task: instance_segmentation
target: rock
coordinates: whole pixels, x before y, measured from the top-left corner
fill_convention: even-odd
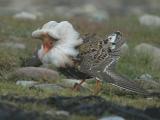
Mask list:
[[[144,80],[153,80],[152,76],[149,74],[142,74],[139,78],[139,79]]]
[[[147,55],[151,56],[152,60],[152,63],[155,68],[160,68],[160,61],[159,63],[160,59],[160,48],[154,46],[146,43],[142,43],[140,44],[135,47],[135,51],[139,53],[145,54],[149,54]]]
[[[37,18],[37,16],[31,13],[27,12],[22,12],[18,13],[13,16],[15,19],[26,20],[36,20]]]
[[[2,43],[0,45],[2,47],[7,47],[17,49],[25,49],[26,47],[24,44],[20,43],[6,42]]]
[[[122,117],[118,116],[108,116],[110,117],[105,117],[98,119],[101,120],[126,120]]]
[[[140,18],[139,16],[139,21],[141,25],[143,25],[153,27],[160,27],[160,17],[158,16],[146,14],[142,15]]]
[[[53,90],[54,92],[58,92],[59,90],[63,90],[65,88],[57,84],[51,84],[45,83],[47,84],[39,84],[32,86],[32,88],[36,88],[44,90]]]
[[[76,85],[77,84],[81,82],[80,80],[74,79],[62,79],[60,84],[67,88],[71,88],[71,89],[75,87]],[[85,82],[80,86],[78,91],[82,93],[90,93],[91,92],[90,88],[86,82]]]
[[[45,112],[46,114],[50,115],[54,116],[52,115],[56,116],[60,116],[69,117],[70,113],[69,115],[69,112],[62,110],[57,111],[49,110]]]
[[[74,79],[63,79],[61,80],[63,84],[63,85],[69,87],[73,87],[75,84],[80,82],[80,80]],[[85,82],[80,86],[84,87],[88,87],[87,83]]]
[[[56,115],[61,116],[69,116],[69,112],[62,110],[60,111],[56,111]]]
[[[13,78],[17,79],[20,78],[18,79],[22,78],[20,79],[25,78],[39,80],[39,79],[42,80],[48,80],[52,81],[50,80],[54,81],[59,79],[59,75],[58,72],[55,71],[50,69],[37,67],[24,67],[20,68],[11,73],[10,77]]]
[[[135,49],[137,52],[148,53],[152,55],[157,58],[160,58],[160,48],[154,46],[146,43],[142,43],[140,44],[135,47]]]
[[[18,85],[24,86],[25,87],[29,87],[34,85],[38,83],[39,82],[31,81],[23,80],[19,80],[15,83]]]

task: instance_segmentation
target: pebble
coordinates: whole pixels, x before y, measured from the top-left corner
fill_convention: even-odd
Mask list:
[[[21,78],[26,78],[30,79],[30,77],[33,81],[33,79],[38,80],[45,80],[54,81],[59,79],[59,73],[57,71],[45,68],[37,67],[21,67],[23,68],[19,68],[12,72],[11,77],[15,77],[18,78],[16,77],[23,79]]]
[[[105,117],[98,119],[101,120],[125,120],[125,119],[119,116],[108,116],[110,117]]]
[[[62,111],[56,111],[56,115],[61,116],[69,116],[69,112],[61,110]]]
[[[155,15],[145,14],[141,16],[140,15],[139,20],[140,24],[145,26],[156,27],[160,27],[160,17]]]
[[[16,85],[20,85],[25,87],[29,87],[34,85],[38,83],[39,82],[33,81],[22,80],[18,80],[16,83]]]
[[[18,13],[13,16],[15,19],[26,20],[36,20],[37,18],[37,16],[31,13],[27,12],[22,12]]]
[[[45,90],[53,90],[55,92],[59,92],[59,90],[63,90],[65,88],[57,84],[51,84],[45,83],[43,84],[37,84],[31,87],[40,89]]]
[[[135,51],[142,54],[143,56],[143,54],[147,54],[151,57],[152,61],[151,61],[154,68],[155,68],[159,69],[160,67],[160,61],[159,63],[160,59],[160,48],[154,46],[146,43],[142,43],[140,44],[135,47]]]
[[[147,74],[142,74],[139,78],[139,79],[146,80],[153,80],[152,76],[151,75],[146,73]]]
[[[63,79],[62,81],[65,86],[69,87],[73,87],[75,84],[80,82],[80,80],[74,79]],[[84,87],[88,87],[87,83],[85,82],[80,86]]]

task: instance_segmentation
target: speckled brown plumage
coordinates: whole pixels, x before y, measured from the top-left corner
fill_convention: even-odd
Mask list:
[[[122,40],[122,36],[120,32],[115,32],[110,35],[105,39],[99,39],[88,40],[88,42],[81,45],[80,48],[80,55],[82,60],[80,64],[80,71],[87,72],[89,74],[93,74],[93,71],[94,73],[96,69],[98,71],[96,72],[103,71],[104,71],[105,67],[109,67],[105,69],[112,69],[112,71],[115,67],[114,66],[115,64],[118,60],[120,56],[120,48],[121,46],[124,42],[124,40]],[[113,46],[108,37],[112,35],[112,34],[116,34],[117,35],[114,43],[115,48],[110,48],[113,47]],[[83,51],[83,49],[88,49],[84,51],[88,51],[87,52],[83,52]]]
[[[143,94],[147,94],[145,90],[144,90],[137,84],[134,81],[126,79],[126,78],[116,73],[115,68],[115,66],[118,61],[120,57],[120,53],[121,47],[125,41],[124,40],[122,37],[122,34],[119,32],[115,32],[111,34],[104,39],[101,39],[95,36],[95,37],[92,36],[93,39],[89,39],[85,40],[85,43],[80,46],[80,53],[81,61],[79,67],[79,71],[82,71],[80,72],[85,73],[95,78],[104,82],[112,83],[114,85],[130,91]],[[113,36],[116,35],[115,40],[114,42]]]
[[[95,35],[85,35],[83,38],[83,44],[82,44],[76,48],[79,50],[79,55],[75,58],[71,59],[75,62],[74,66],[70,66],[60,67],[56,69],[69,78],[73,78],[77,79],[82,80],[84,81],[85,79],[92,78],[98,79],[99,81],[111,83],[114,85],[127,90],[138,93],[142,94],[146,94],[146,91],[139,87],[140,86],[133,81],[127,79],[121,75],[117,74],[115,70],[115,66],[118,61],[120,57],[120,53],[121,47],[125,41],[124,40],[121,33],[119,32],[113,32],[113,33],[107,36],[103,39]],[[32,63],[31,65],[27,65],[29,66],[33,65]]]

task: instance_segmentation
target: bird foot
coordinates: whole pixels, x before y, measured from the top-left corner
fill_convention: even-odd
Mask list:
[[[93,93],[93,95],[98,95],[101,91],[103,89],[100,88],[98,89],[96,89]]]
[[[98,95],[102,89],[102,85],[101,81],[97,80],[96,83],[95,89],[93,94],[96,95]]]
[[[77,83],[75,83],[73,87],[73,90],[76,91],[80,91],[80,89],[81,85]]]
[[[75,83],[73,89],[75,91],[80,91],[81,86],[85,81],[86,80],[81,80],[80,83]]]

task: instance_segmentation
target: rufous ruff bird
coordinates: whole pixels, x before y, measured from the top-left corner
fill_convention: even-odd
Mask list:
[[[43,63],[53,64],[53,65],[57,67],[60,72],[68,77],[73,78],[75,78],[81,80],[81,82],[75,86],[74,85],[74,89],[78,89],[80,86],[86,79],[91,78],[95,78],[97,85],[96,89],[99,90],[99,82],[108,82],[113,84],[124,89],[134,92],[144,94],[145,92],[144,90],[139,87],[136,83],[123,77],[119,75],[115,72],[115,65],[118,60],[120,56],[120,51],[122,44],[123,46],[124,41],[120,32],[115,32],[106,37],[106,39],[95,39],[97,38],[90,39],[86,38],[82,39],[77,31],[73,28],[72,24],[66,21],[61,21],[63,22],[58,23],[55,21],[51,21],[45,24],[44,24],[42,28],[37,30],[32,33],[32,36],[35,38],[41,39],[42,43],[41,47],[37,52],[37,56],[39,60]]]

